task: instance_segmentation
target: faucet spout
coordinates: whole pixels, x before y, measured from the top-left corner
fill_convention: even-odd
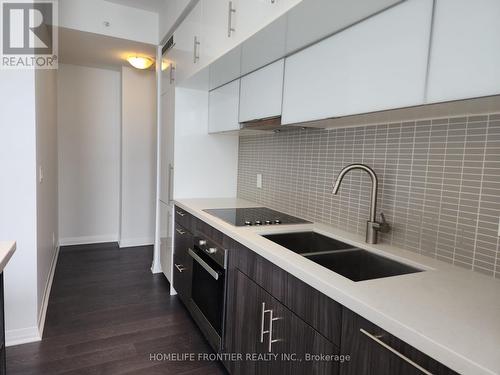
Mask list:
[[[371,194],[370,215],[369,220],[367,223],[366,242],[372,244],[377,244],[378,231],[387,232],[391,229],[385,220],[384,216],[382,215],[383,223],[376,222],[377,195],[378,193],[378,178],[373,169],[366,165],[357,163],[349,165],[343,168],[336,180],[333,189],[333,194],[337,196],[342,182],[347,173],[353,170],[362,170],[369,174],[372,185]]]
[[[376,219],[376,212],[378,189],[378,178],[376,174],[373,169],[366,165],[362,164],[352,164],[343,168],[340,173],[334,185],[333,192],[334,196],[338,194],[341,184],[344,178],[347,173],[353,170],[362,170],[368,173],[371,179],[372,185],[371,197],[370,212],[370,221],[375,223]]]

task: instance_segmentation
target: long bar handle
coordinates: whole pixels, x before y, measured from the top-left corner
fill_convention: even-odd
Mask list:
[[[175,81],[174,73],[175,71],[175,67],[173,63],[171,63],[170,66],[170,84],[173,84]]]
[[[265,315],[266,313],[270,313],[273,311],[268,309],[266,310],[265,304],[263,301],[262,305],[261,318],[261,327],[260,342],[263,343],[264,343],[264,335],[267,333],[269,333],[269,330],[264,330],[265,320]]]
[[[273,339],[273,323],[281,318],[277,318],[273,317],[273,310],[270,310],[270,319],[269,328],[268,347],[268,351],[271,352],[272,352],[272,344],[281,341],[278,339]]]
[[[371,334],[365,330],[360,328],[360,332],[387,350],[388,350],[420,371],[424,374],[429,375],[433,375],[433,374],[410,359],[393,348],[382,341],[381,341],[379,337],[376,336]]]
[[[172,164],[169,164],[168,181],[168,199],[169,203],[173,202],[173,174],[174,168]],[[180,215],[183,216],[185,215]]]
[[[194,36],[194,53],[193,60],[194,64],[195,62],[196,64],[200,57],[199,55],[199,51],[200,41],[199,41],[197,36]]]
[[[233,13],[237,12],[235,8],[233,8],[233,2],[231,1],[229,1],[228,8],[228,37],[231,37],[231,34],[236,31],[235,30],[232,25],[232,19]]]
[[[219,273],[216,271],[209,265],[191,249],[188,250],[190,256],[202,266],[215,280],[219,280]]]

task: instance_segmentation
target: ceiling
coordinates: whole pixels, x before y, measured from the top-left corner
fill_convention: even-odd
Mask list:
[[[59,28],[59,62],[65,64],[81,65],[93,67],[120,70],[122,66],[130,66],[126,59],[128,56],[133,55],[147,56],[153,58],[155,57],[156,47],[152,45],[98,34],[90,33],[64,28]]]
[[[159,13],[164,5],[166,0],[104,0],[106,1],[122,5],[131,7],[148,11],[152,12]]]

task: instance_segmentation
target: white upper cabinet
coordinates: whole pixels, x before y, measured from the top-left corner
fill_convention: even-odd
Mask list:
[[[283,80],[284,60],[282,59],[241,78],[240,103],[240,107],[239,122],[245,122],[260,119],[264,119],[281,115],[282,100]]]
[[[423,104],[425,92],[425,85],[432,14],[432,0],[409,0],[376,15],[291,56],[286,59],[284,89],[282,124],[288,124]]]
[[[209,120],[208,127],[209,133],[217,133],[238,130],[240,129],[239,120],[239,103],[240,81],[239,79],[213,90],[209,92]]]
[[[174,33],[174,46],[170,54],[175,62],[176,70],[176,77],[178,82],[181,82],[185,79],[193,75],[203,64],[203,58],[202,51],[204,47],[201,39],[202,31],[202,4],[200,1],[192,10]]]
[[[287,54],[295,51],[334,33],[367,17],[397,3],[401,2],[401,0],[372,0],[368,1],[364,0],[304,0],[288,12],[287,42],[286,47]]]
[[[214,89],[240,77],[241,75],[241,44],[231,50],[221,57],[212,63],[209,67],[209,88],[210,90]]]
[[[230,2],[227,0],[202,0],[202,27],[204,42],[204,49],[206,53],[208,63],[221,56],[231,49],[236,46],[238,42],[233,33],[229,30],[230,20],[233,16],[234,12],[230,12]]]
[[[241,64],[241,74],[243,75],[253,71],[285,56],[286,34],[287,20],[286,15],[283,15],[259,31],[250,38],[243,42],[241,49],[242,49]]]
[[[286,12],[302,0],[200,0],[174,33],[174,39],[175,45],[172,57],[176,65],[178,82],[182,82],[212,62],[239,45],[245,40]]]
[[[437,0],[435,10],[427,98],[428,103],[500,94],[500,1],[496,0]]]

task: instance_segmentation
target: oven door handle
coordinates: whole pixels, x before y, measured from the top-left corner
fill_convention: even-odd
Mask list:
[[[211,267],[199,256],[191,249],[188,250],[190,256],[202,266],[215,280],[219,280],[219,273],[216,271]]]

